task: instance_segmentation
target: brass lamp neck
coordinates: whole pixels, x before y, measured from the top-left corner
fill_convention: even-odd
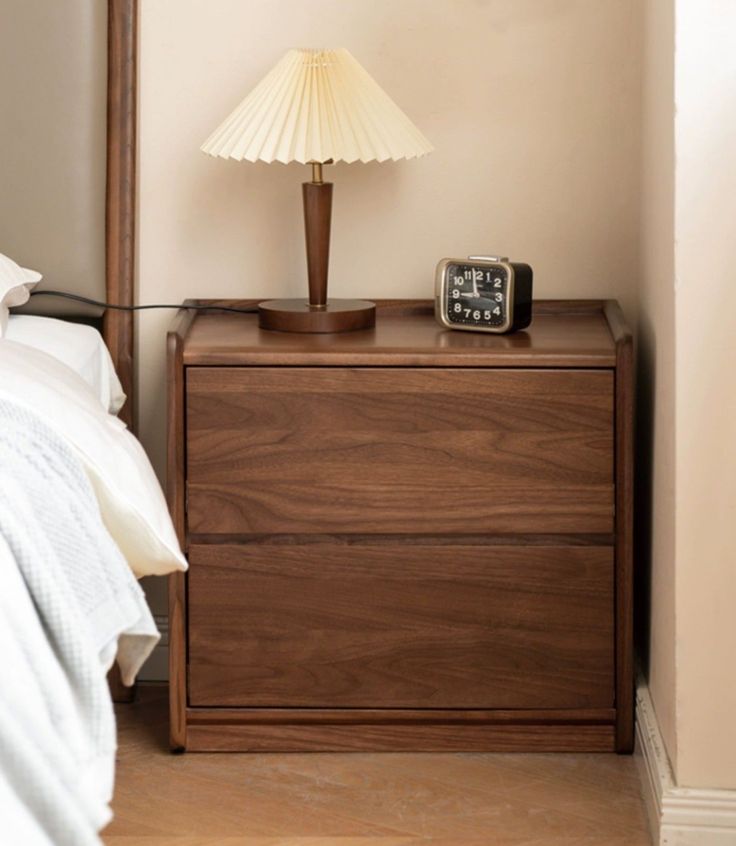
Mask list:
[[[312,184],[323,184],[323,174],[322,169],[323,165],[329,165],[334,163],[332,158],[322,161],[310,161],[309,163],[312,169]]]

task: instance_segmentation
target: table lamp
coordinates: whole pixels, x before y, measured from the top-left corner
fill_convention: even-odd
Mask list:
[[[200,148],[209,155],[237,160],[310,164],[312,181],[303,183],[309,298],[272,300],[259,304],[259,324],[261,328],[281,331],[323,333],[371,328],[375,323],[375,304],[363,300],[328,299],[327,290],[332,194],[333,184],[323,181],[323,165],[339,161],[362,162],[407,159],[424,155],[434,149],[426,138],[346,49],[295,49],[289,50],[272,70],[235,109]]]

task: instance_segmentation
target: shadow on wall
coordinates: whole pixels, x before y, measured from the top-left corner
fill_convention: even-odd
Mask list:
[[[643,674],[648,678],[649,674],[652,574],[653,477],[654,435],[654,402],[656,383],[656,347],[652,326],[645,314],[640,314],[637,343],[636,388],[636,453],[634,550],[635,556],[635,607],[634,634],[636,654]]]

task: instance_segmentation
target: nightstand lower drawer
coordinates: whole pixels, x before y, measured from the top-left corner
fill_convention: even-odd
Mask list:
[[[613,550],[605,546],[552,547],[469,543],[435,538],[430,542],[373,541],[290,544],[195,545],[190,549],[189,604],[189,701],[191,706],[375,708],[482,708],[486,709],[609,708],[614,704],[614,633]]]

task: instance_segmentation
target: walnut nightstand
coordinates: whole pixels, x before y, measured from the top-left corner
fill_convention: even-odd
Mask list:
[[[195,750],[380,750],[631,751],[633,743],[632,602],[632,372],[630,333],[615,302],[537,302],[530,329],[508,337],[441,330],[426,302],[379,302],[376,329],[325,336],[259,331],[256,315],[183,311],[169,337],[169,498],[173,517],[190,562],[189,574],[174,574],[170,584],[170,680],[172,748]]]

